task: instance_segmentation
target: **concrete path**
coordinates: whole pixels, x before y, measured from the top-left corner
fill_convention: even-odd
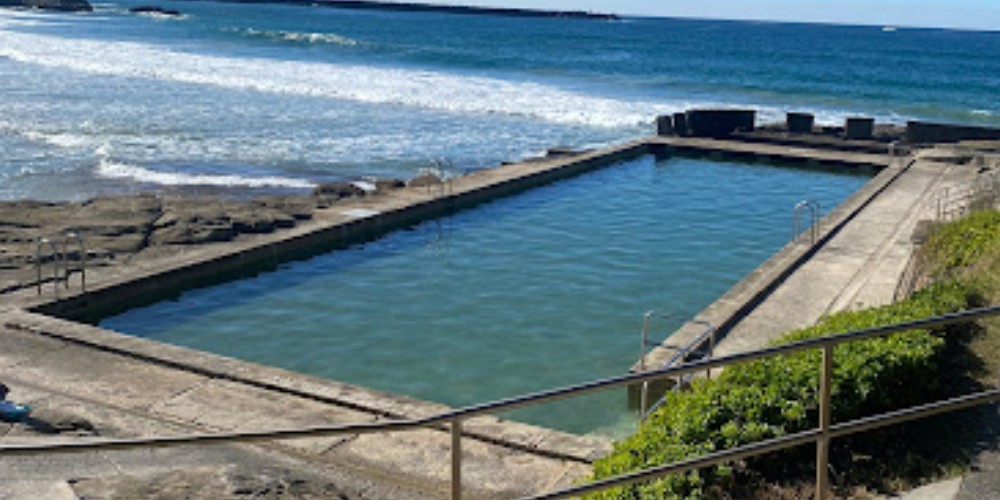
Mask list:
[[[0,443],[21,443],[47,439],[64,440],[97,435],[105,437],[161,436],[211,432],[265,430],[380,421],[382,416],[135,359],[27,332],[0,328],[0,379],[12,388],[11,399],[36,407],[36,426],[0,424]],[[297,472],[313,470],[348,498],[418,499],[447,497],[449,481],[450,436],[444,431],[421,430],[402,433],[339,437],[301,438],[270,442],[265,445],[212,448],[181,448],[155,451],[86,453],[62,456],[0,458],[0,500],[76,498],[67,495],[66,481],[85,478],[96,479],[201,467],[279,468]],[[581,461],[546,456],[465,437],[463,469],[467,498],[517,498],[568,486],[588,472],[589,466]],[[506,431],[521,429],[530,439],[532,427],[512,425]],[[534,434],[536,442],[559,433]]]
[[[911,238],[918,221],[933,218],[933,198],[943,184],[971,175],[972,171],[938,163],[916,161],[809,260],[792,274],[761,304],[735,326],[718,345],[715,356],[730,355],[762,348],[769,342],[788,331],[813,325],[824,315],[863,306],[875,306],[890,303],[894,300],[898,284],[910,260],[914,247]]]

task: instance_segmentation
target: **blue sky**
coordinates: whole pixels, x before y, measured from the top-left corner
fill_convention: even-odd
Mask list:
[[[431,3],[453,3],[475,5],[550,9],[587,10],[605,12],[672,17],[697,17],[701,18],[775,20],[861,24],[962,28],[1000,30],[1000,0],[786,0],[425,0]]]

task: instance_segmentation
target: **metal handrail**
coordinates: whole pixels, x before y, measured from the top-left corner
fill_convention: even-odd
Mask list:
[[[59,282],[62,281],[65,288],[69,289],[71,273],[69,262],[70,247],[74,242],[80,251],[80,266],[76,269],[81,275],[81,290],[86,293],[87,249],[83,238],[77,232],[64,232],[61,244],[52,237],[44,237],[39,239],[36,246],[35,264],[37,281],[37,294],[42,295],[43,265],[43,249],[47,247],[50,251],[53,264],[53,278],[56,298],[59,299]],[[61,276],[60,269],[64,272]]]
[[[65,286],[69,289],[70,281],[69,256],[69,248],[71,243],[76,243],[80,253],[80,266],[77,270],[79,271],[81,279],[81,291],[86,292],[87,250],[84,240],[77,232],[68,232],[65,237],[63,248],[63,265],[65,273]]]
[[[649,311],[644,316],[643,328],[640,347],[639,364],[639,371],[645,371],[645,358],[648,352],[647,349],[649,345],[648,336],[649,327],[652,318],[656,317],[664,319],[674,319],[673,316],[664,314],[654,311]]]
[[[43,248],[48,247],[51,251],[53,266],[53,278],[55,289],[55,295],[58,300],[59,294],[59,288],[58,284],[59,278],[60,253],[57,245],[48,238],[44,238],[39,239],[36,245],[35,262],[37,285],[37,294],[41,296],[43,289],[43,273],[42,269],[43,265]]]
[[[666,368],[686,360],[695,349],[700,348],[708,339],[709,343],[708,359],[714,356],[717,329],[712,323],[704,320],[694,319],[688,323],[705,326],[706,330],[686,345],[660,366]],[[673,320],[673,316],[659,313],[655,311],[649,311],[644,317],[639,366],[640,371],[645,371],[645,359],[647,354],[649,325],[652,318],[656,317]],[[642,384],[640,394],[639,417],[640,422],[644,422],[652,412],[659,408],[665,400],[665,396],[660,398],[651,408],[648,403],[649,386],[651,382],[647,381]],[[679,383],[674,387],[679,387],[688,380],[691,375],[679,378]],[[710,376],[710,371],[706,371],[706,376]]]
[[[449,426],[452,438],[451,467],[451,499],[461,500],[461,437],[463,420],[601,391],[779,356],[822,348],[824,355],[821,377],[820,413],[829,415],[831,407],[830,389],[833,348],[839,345],[913,330],[940,327],[1000,314],[1000,305],[979,309],[880,327],[871,328],[713,359],[706,359],[653,371],[625,375],[531,394],[459,409],[422,419],[254,432],[199,434],[185,436],[119,439],[100,439],[63,443],[37,443],[0,445],[0,456],[177,446],[229,442],[247,442],[298,437],[380,433]],[[823,417],[818,428],[651,469],[524,499],[529,500],[553,500],[576,497],[585,494],[772,452],[811,443],[818,443],[817,464],[823,466],[832,439],[952,411],[1000,401],[1000,390],[992,390],[834,425]],[[818,499],[828,499],[827,467],[817,467]]]
[[[794,211],[793,230],[792,241],[797,241],[804,231],[802,224],[802,215],[807,208],[810,212],[810,245],[815,245],[819,238],[820,222],[821,214],[822,210],[819,202],[812,200],[805,200],[796,204]]]

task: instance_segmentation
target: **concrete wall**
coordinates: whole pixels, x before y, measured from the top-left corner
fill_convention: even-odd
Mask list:
[[[906,140],[911,143],[944,143],[957,142],[965,140],[1000,140],[1000,129],[992,128],[933,123],[929,122],[912,121],[907,123]]]
[[[471,177],[457,180],[455,193],[403,204],[391,210],[379,211],[374,215],[340,223],[312,228],[299,234],[289,233],[275,236],[276,240],[243,248],[228,247],[192,263],[154,271],[144,275],[134,275],[125,281],[92,288],[88,293],[67,297],[28,308],[34,312],[82,322],[94,323],[105,317],[172,297],[184,290],[213,285],[275,269],[283,262],[304,259],[378,238],[392,231],[547,184],[572,177],[616,163],[632,160],[651,153],[650,145],[643,140],[583,155],[550,165],[540,165],[525,172],[517,165],[497,169],[491,177],[481,182]]]
[[[815,122],[815,117],[813,114],[803,113],[788,113],[786,117],[786,124],[790,133],[812,133]]]
[[[756,110],[690,110],[686,114],[688,132],[691,136],[724,138],[740,131],[749,132],[755,130],[756,118]]]
[[[849,140],[869,140],[873,138],[874,134],[874,119],[870,118],[847,118],[845,125],[845,138]]]

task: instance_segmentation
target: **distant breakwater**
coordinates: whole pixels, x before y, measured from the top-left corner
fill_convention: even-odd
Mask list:
[[[618,15],[612,14],[593,13],[584,11],[568,11],[482,7],[458,5],[437,5],[417,3],[401,3],[366,0],[215,0],[233,3],[260,3],[289,4],[360,10],[372,10],[406,12],[425,12],[470,15],[480,15],[531,18],[562,18],[611,21],[620,19]]]

